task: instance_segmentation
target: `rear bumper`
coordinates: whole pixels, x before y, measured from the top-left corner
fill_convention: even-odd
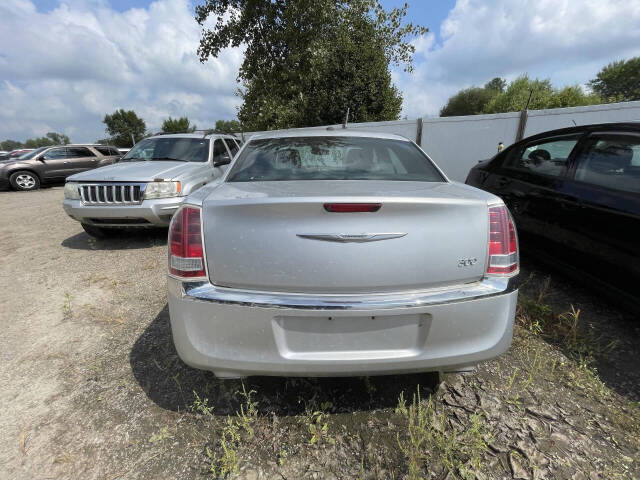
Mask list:
[[[63,206],[65,212],[72,218],[82,223],[103,227],[161,227],[168,226],[172,217],[186,197],[172,197],[174,198],[144,200],[138,205],[83,205],[80,200],[64,199]],[[122,219],[122,223],[117,221]]]
[[[169,306],[173,336],[177,351],[184,362],[193,367],[210,370],[220,377],[231,377],[255,375],[310,376],[342,376],[461,370],[497,356],[506,351],[511,342],[517,297],[516,280],[496,278],[445,290],[368,295],[313,295],[249,292],[220,288],[207,283],[184,282],[168,277]]]

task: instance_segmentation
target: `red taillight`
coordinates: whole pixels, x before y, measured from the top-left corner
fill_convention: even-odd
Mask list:
[[[169,233],[169,270],[171,274],[181,277],[185,277],[189,278],[206,276],[201,230],[201,212],[199,208],[193,207],[184,207],[177,212],[174,216],[171,223]]]
[[[514,224],[510,214],[506,206],[502,205],[489,208],[489,256],[486,273],[489,275],[509,275],[517,273],[519,265],[517,238]]]
[[[344,213],[367,212],[374,212],[378,211],[381,207],[381,203],[324,203],[324,209],[329,212],[338,213]]]

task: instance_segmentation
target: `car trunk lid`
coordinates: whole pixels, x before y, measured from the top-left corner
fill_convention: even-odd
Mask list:
[[[428,289],[476,281],[483,277],[486,261],[488,217],[486,199],[466,187],[448,183],[364,181],[300,181],[296,182],[244,182],[220,184],[203,203],[203,226],[208,269],[211,282],[219,286],[256,290],[310,293],[370,293]],[[371,211],[342,212],[339,207],[337,212],[327,205],[380,205]]]

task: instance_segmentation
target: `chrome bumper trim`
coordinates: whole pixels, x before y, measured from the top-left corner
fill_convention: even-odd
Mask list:
[[[426,291],[412,291],[384,294],[301,294],[274,292],[265,292],[241,290],[214,286],[208,282],[187,282],[169,275],[169,288],[176,287],[176,294],[184,300],[213,302],[212,303],[265,308],[308,310],[346,310],[357,311],[414,308],[467,301],[475,299],[507,294],[517,290],[517,276],[508,278],[502,277],[485,278],[480,281],[451,288]]]

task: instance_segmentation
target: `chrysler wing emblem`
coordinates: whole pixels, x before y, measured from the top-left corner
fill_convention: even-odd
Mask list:
[[[360,234],[297,234],[298,237],[316,240],[347,243],[349,242],[358,243],[378,241],[404,237],[408,233],[364,233]]]

